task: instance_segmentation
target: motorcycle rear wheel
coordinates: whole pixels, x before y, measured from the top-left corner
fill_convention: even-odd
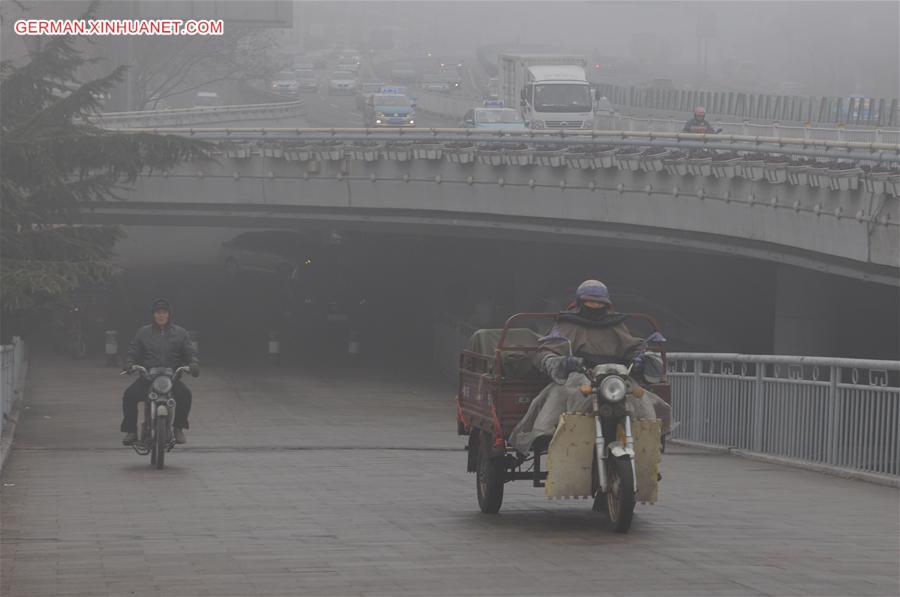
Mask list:
[[[608,479],[607,508],[611,525],[616,532],[623,533],[628,533],[632,521],[635,504],[634,481],[630,458],[626,456],[616,458],[610,455],[608,462]]]

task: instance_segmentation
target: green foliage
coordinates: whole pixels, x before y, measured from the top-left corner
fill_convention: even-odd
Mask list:
[[[117,192],[147,171],[168,169],[182,161],[206,156],[206,145],[176,136],[102,130],[88,121],[99,108],[98,98],[123,80],[124,66],[95,81],[79,82],[75,73],[87,61],[71,37],[52,37],[22,66],[14,67],[8,60],[0,63],[0,246],[0,302],[4,316],[17,315],[78,288],[106,281],[116,270],[110,261],[115,243],[122,235],[116,227],[78,225],[78,208],[89,202],[118,201]],[[93,4],[84,18],[90,18],[96,8]]]

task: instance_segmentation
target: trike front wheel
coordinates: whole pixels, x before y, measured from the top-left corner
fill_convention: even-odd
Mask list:
[[[626,456],[617,458],[610,455],[608,462],[608,481],[607,504],[608,513],[612,527],[616,532],[627,533],[631,524],[635,507],[634,478],[630,458]]]

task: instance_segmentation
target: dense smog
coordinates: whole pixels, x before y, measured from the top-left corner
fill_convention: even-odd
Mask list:
[[[889,2],[577,2],[194,0],[11,0],[0,5],[0,234],[0,395],[3,410],[0,512],[0,595],[116,595],[898,595],[900,455],[900,4]]]

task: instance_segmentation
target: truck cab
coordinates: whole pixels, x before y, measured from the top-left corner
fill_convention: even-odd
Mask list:
[[[524,86],[520,92],[520,103],[524,118],[531,129],[550,129],[554,128],[567,129],[588,129],[593,127],[593,100],[590,88],[584,77],[583,68],[572,66],[536,66],[528,69],[528,77]]]
[[[594,118],[594,99],[585,71],[584,57],[559,55],[501,55],[501,97],[508,106],[518,105],[528,127],[534,129],[592,129]]]

